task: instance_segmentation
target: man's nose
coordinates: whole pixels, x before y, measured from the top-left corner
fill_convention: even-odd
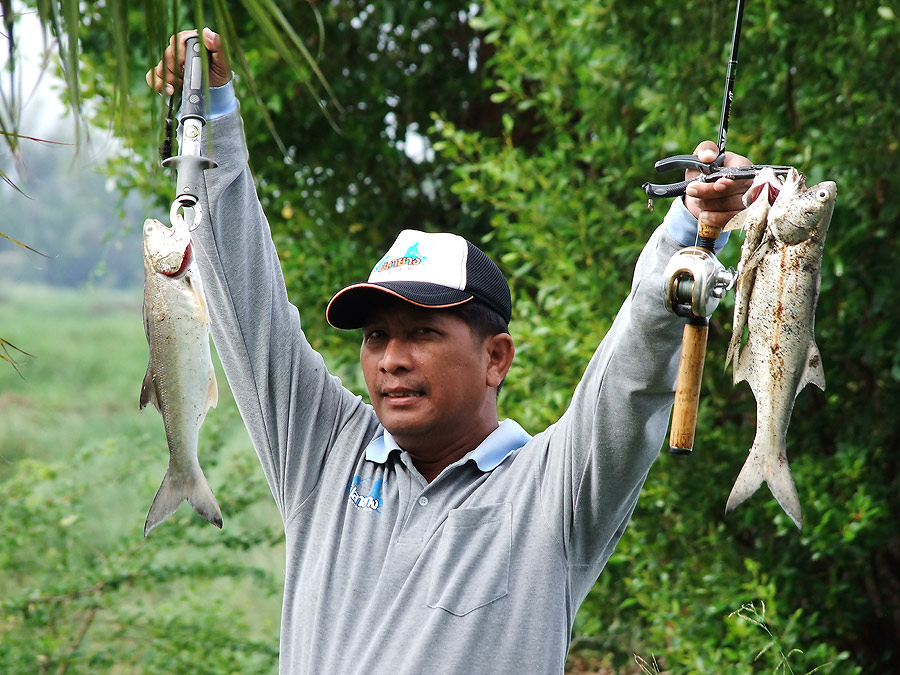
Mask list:
[[[399,370],[412,370],[412,353],[408,341],[398,337],[393,337],[388,340],[382,353],[379,365],[380,369],[385,372],[395,372]]]

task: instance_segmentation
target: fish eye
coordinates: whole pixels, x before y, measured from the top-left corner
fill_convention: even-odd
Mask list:
[[[827,190],[822,189],[818,191],[817,196],[820,201],[827,201],[829,194]]]

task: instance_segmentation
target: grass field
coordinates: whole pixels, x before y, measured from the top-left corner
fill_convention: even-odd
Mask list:
[[[9,352],[19,363],[19,374],[9,366],[0,369],[0,447],[6,460],[13,462],[24,457],[47,459],[64,454],[65,448],[97,441],[99,429],[107,436],[120,438],[151,434],[157,426],[151,416],[137,414],[137,395],[148,355],[140,320],[140,297],[138,293],[109,293],[29,287],[5,287],[0,293],[0,336],[33,356]]]
[[[77,624],[63,630],[58,618],[52,618],[45,629],[64,645],[79,644],[69,652],[82,654],[121,629],[122,617],[133,615],[168,617],[221,609],[229,617],[237,607],[249,639],[264,641],[277,650],[283,556],[280,519],[216,358],[219,404],[209,414],[200,434],[200,459],[224,512],[225,527],[221,532],[198,517],[187,504],[145,539],[142,532],[146,512],[167,468],[168,454],[161,416],[151,407],[139,412],[139,394],[148,356],[141,315],[141,292],[6,286],[0,292],[0,336],[31,356],[10,351],[19,371],[0,361],[0,486],[6,486],[2,500],[7,518],[26,522],[0,522],[0,604],[14,605],[17,598],[78,596],[80,583],[89,588],[135,570],[171,569],[175,576],[170,583],[129,583],[91,614],[90,629],[81,634],[81,608],[71,609]],[[270,578],[263,593],[256,578],[242,578],[229,563],[262,569]],[[14,644],[15,632],[29,627],[0,617],[0,643]],[[247,533],[270,532],[266,541],[248,547]],[[213,553],[223,572],[201,562]],[[117,672],[154,672],[145,660],[143,666]]]
[[[114,490],[116,510],[106,516],[103,530],[133,529],[139,534],[146,511],[167,466],[167,452],[162,420],[152,406],[140,412],[138,402],[141,383],[147,365],[148,349],[142,326],[140,291],[73,290],[42,287],[7,287],[0,292],[0,336],[32,356],[9,351],[18,363],[18,370],[0,363],[0,478],[24,458],[65,461],[80,451],[95,449],[99,462],[114,445],[126,460],[139,466],[134,486],[105,486]],[[254,454],[214,352],[220,404],[210,412],[200,436],[200,458],[203,465],[203,446],[214,437],[224,437],[226,449]],[[72,472],[92,475],[92,467],[70,466]]]

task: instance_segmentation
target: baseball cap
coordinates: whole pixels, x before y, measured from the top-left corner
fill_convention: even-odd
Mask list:
[[[360,328],[365,321],[367,310],[385,294],[399,298],[418,306],[437,309],[457,306],[476,298],[495,311],[508,323],[511,317],[511,296],[507,280],[494,262],[480,249],[462,237],[449,233],[429,233],[407,229],[402,231],[387,252],[375,265],[367,281],[346,286],[332,298],[326,310],[326,318],[333,327],[344,329]]]

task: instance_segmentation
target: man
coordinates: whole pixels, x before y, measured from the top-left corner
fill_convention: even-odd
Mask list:
[[[458,236],[404,230],[365,281],[337,292],[327,309],[327,319],[338,328],[362,328],[361,363],[372,405],[345,390],[304,339],[296,308],[289,304],[279,263],[249,170],[238,108],[217,36],[206,29],[202,36],[211,54],[211,123],[219,167],[207,173],[210,221],[193,233],[208,298],[217,350],[284,522],[287,552],[280,658],[281,673],[562,673],[574,616],[626,527],[643,483],[663,441],[671,406],[683,323],[664,309],[662,270],[676,249],[693,243],[700,211],[722,225],[740,208],[742,187],[729,181],[693,186],[685,204],[678,199],[639,257],[632,289],[613,325],[590,362],[567,411],[557,423],[532,438],[513,420],[498,421],[496,395],[515,353],[507,327],[511,314],[510,290],[501,272],[481,251]],[[159,91],[180,86],[181,64],[170,47],[147,81]],[[704,143],[696,150],[706,162],[716,158],[715,144]],[[745,158],[729,155],[727,164],[747,163]]]

